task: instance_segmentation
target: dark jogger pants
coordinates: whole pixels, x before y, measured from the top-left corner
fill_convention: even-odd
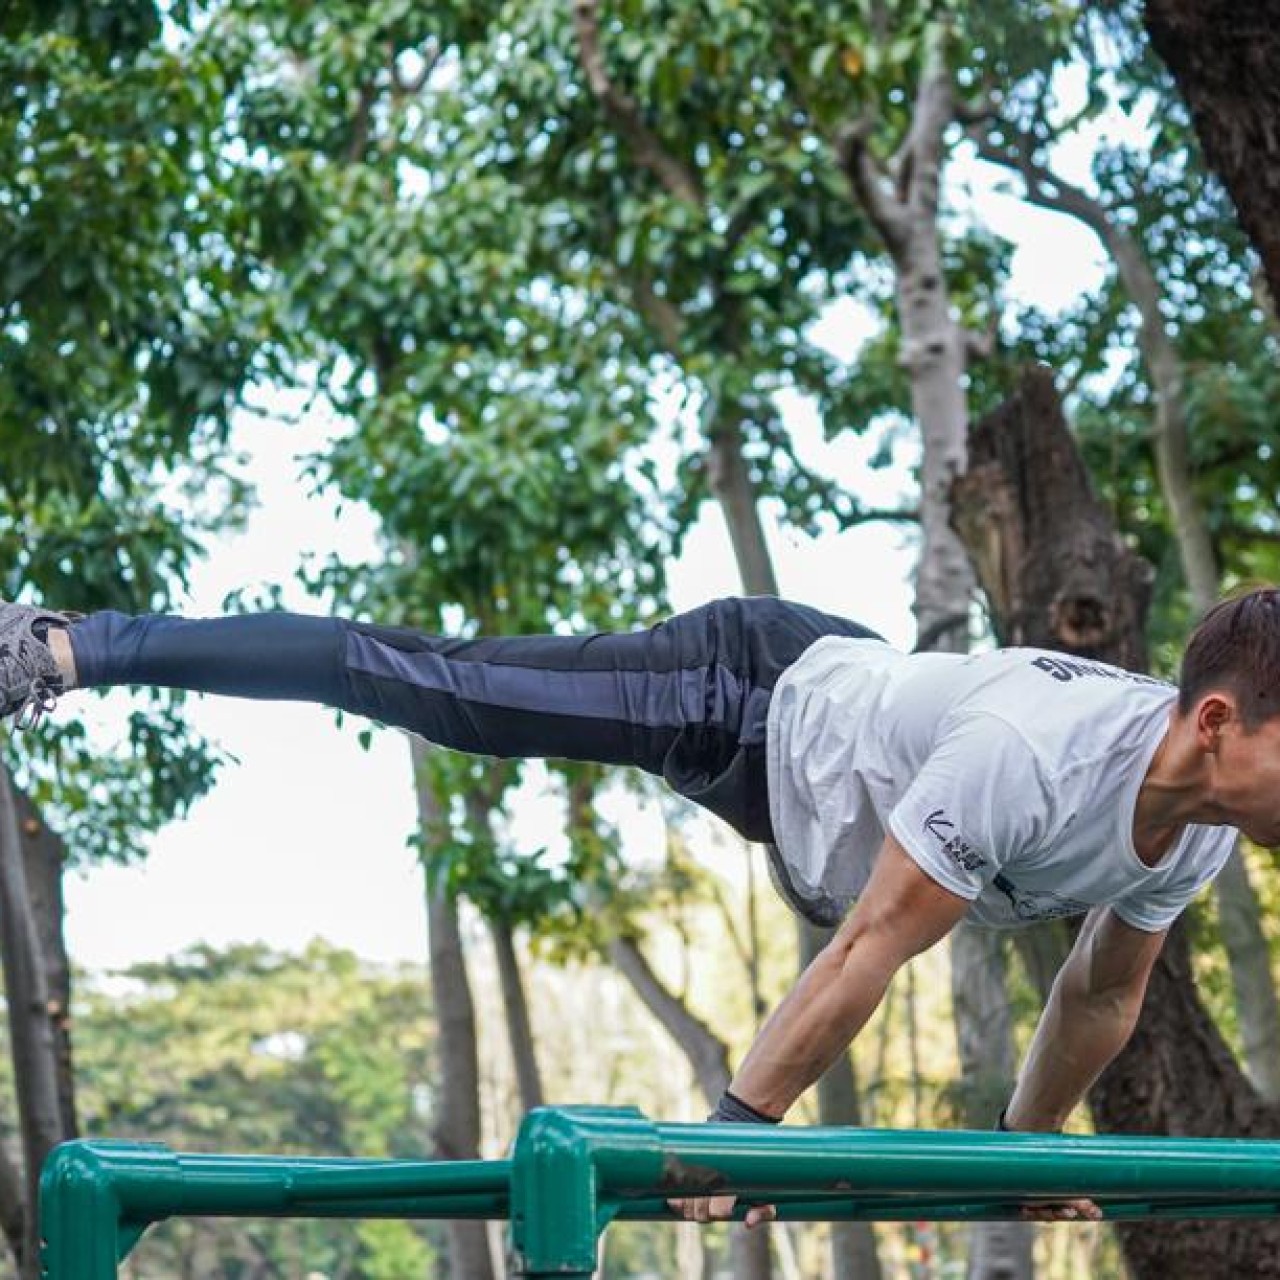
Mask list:
[[[815,640],[826,635],[871,636],[866,628],[805,606],[763,597],[718,600],[637,633],[457,639],[328,618],[276,613],[206,620],[100,612],[72,625],[70,633],[80,683],[87,687],[139,684],[248,697],[317,702],[404,728],[447,748],[501,757],[552,757],[632,765],[664,778],[674,790],[722,817],[749,840],[771,841],[764,747],[768,703],[778,676]]]

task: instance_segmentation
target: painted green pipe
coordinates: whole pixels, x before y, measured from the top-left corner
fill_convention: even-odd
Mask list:
[[[749,1203],[774,1202],[787,1220],[978,1220],[1016,1217],[1027,1202],[1088,1196],[1113,1219],[1272,1216],[1280,1212],[1280,1142],[1116,1136],[1081,1137],[998,1133],[896,1131],[655,1123],[630,1109],[548,1108],[527,1115],[510,1160],[457,1162],[389,1161],[181,1154],[156,1146],[104,1142],[67,1144],[51,1153],[42,1178],[41,1217],[45,1274],[52,1280],[108,1280],[148,1226],[171,1215],[510,1219],[516,1274],[528,1277],[589,1277],[594,1271],[599,1235],[612,1220],[673,1219],[666,1196],[729,1192],[740,1196],[739,1216]]]

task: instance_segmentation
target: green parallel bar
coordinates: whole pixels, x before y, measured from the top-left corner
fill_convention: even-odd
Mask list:
[[[726,1188],[751,1195],[768,1190],[931,1193],[998,1197],[1019,1200],[1040,1197],[1128,1195],[1150,1199],[1154,1196],[1229,1197],[1252,1200],[1280,1196],[1280,1142],[1109,1135],[1083,1136],[956,1131],[940,1132],[810,1128],[790,1130],[752,1126],[745,1136],[740,1125],[653,1125],[667,1171],[657,1191],[690,1193]]]
[[[613,1220],[672,1220],[665,1197],[726,1192],[740,1196],[739,1217],[750,1203],[776,1203],[784,1220],[977,1220],[1015,1217],[1027,1203],[1081,1196],[1095,1199],[1109,1219],[1273,1216],[1280,1213],[1280,1142],[1123,1136],[1079,1137],[1000,1133],[890,1131],[653,1123],[633,1109],[563,1108],[537,1110],[525,1118],[512,1160],[459,1162],[333,1160],[309,1158],[177,1154],[162,1147],[114,1143],[71,1143],[52,1153],[42,1179],[41,1213],[45,1274],[52,1280],[112,1280],[119,1262],[150,1224],[174,1215],[279,1217],[510,1218],[517,1274],[529,1277],[591,1276],[599,1234]]]
[[[1007,1221],[1018,1217],[1024,1202],[1008,1200],[934,1200],[920,1204],[904,1196],[893,1200],[797,1200],[778,1206],[778,1219],[790,1222],[921,1222]],[[1106,1221],[1141,1221],[1269,1217],[1280,1214],[1280,1200],[1260,1201],[1166,1201],[1138,1200],[1103,1202]],[[616,1215],[615,1221],[676,1221],[663,1199],[630,1200]],[[750,1202],[744,1202],[734,1209],[734,1220],[743,1220]]]

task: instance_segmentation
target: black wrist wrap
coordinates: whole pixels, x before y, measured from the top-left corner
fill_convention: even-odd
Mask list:
[[[721,1097],[715,1109],[707,1119],[716,1122],[732,1122],[766,1124],[779,1124],[779,1119],[763,1114],[739,1098],[727,1089]]]

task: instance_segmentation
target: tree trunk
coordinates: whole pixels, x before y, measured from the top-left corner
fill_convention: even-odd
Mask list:
[[[73,1055],[70,1032],[71,968],[64,935],[65,910],[62,879],[67,853],[62,840],[44,822],[30,799],[23,793],[15,792],[27,887],[46,976],[58,1069],[57,1082],[62,1129],[68,1139],[77,1136],[79,1130],[75,1099]]]
[[[965,1086],[962,1097],[965,1124],[974,1129],[992,1128],[1012,1090],[1016,1068],[1006,963],[1005,940],[1000,934],[962,922],[950,935],[953,1006],[961,1071]],[[971,1232],[967,1274],[970,1280],[1021,1280],[1034,1274],[1034,1225],[1027,1222],[985,1223]]]
[[[24,1278],[40,1275],[35,1207],[38,1202],[39,1179],[45,1158],[54,1145],[69,1136],[63,1125],[63,1111],[58,1092],[58,1056],[53,1014],[43,957],[26,878],[16,797],[9,773],[0,766],[0,942],[23,1151],[27,1213],[19,1268]]]
[[[744,454],[741,423],[735,415],[717,415],[708,428],[708,467],[710,488],[723,512],[743,586],[748,595],[778,595],[778,583],[759,516],[757,497]]]
[[[544,1093],[531,1024],[531,1020],[512,928],[505,920],[486,920],[494,947],[506,1027],[512,1056],[521,1109],[526,1112],[543,1104]],[[490,834],[493,808],[506,783],[505,771],[498,770],[492,774],[493,790],[487,794],[471,790],[465,800],[469,823],[477,830]]]
[[[832,1280],[880,1280],[882,1273],[873,1227],[867,1221],[831,1224]],[[843,1124],[856,1127],[862,1126],[861,1102],[852,1054],[844,1053],[820,1078],[817,1086],[820,1118],[824,1124]],[[802,963],[807,966],[831,938],[832,932],[802,922],[800,934]]]
[[[727,1046],[675,995],[666,988],[633,938],[619,937],[609,944],[610,960],[627,980],[641,1000],[681,1049],[689,1061],[708,1106],[714,1109],[731,1078]],[[751,1231],[735,1226],[730,1233],[731,1269],[736,1280],[767,1280],[772,1271],[769,1229],[757,1227]]]
[[[1280,1100],[1280,1017],[1267,940],[1261,924],[1261,905],[1251,884],[1239,841],[1215,883],[1221,933],[1231,969],[1246,1073],[1264,1098],[1273,1103]]]
[[[953,316],[943,267],[938,225],[945,131],[955,117],[955,96],[940,28],[930,32],[907,140],[896,166],[896,190],[889,190],[870,162],[864,139],[846,135],[840,156],[856,197],[875,223],[893,259],[902,343],[901,362],[909,373],[913,413],[919,425],[922,444],[921,497],[922,549],[916,572],[915,608],[919,650],[967,651],[968,613],[975,580],[965,548],[951,525],[951,488],[966,466],[968,412],[965,379],[969,351],[975,340]],[[1012,1037],[1002,949],[977,942],[975,934],[961,927],[950,939],[956,1027],[966,1079],[999,1082],[992,1087],[1001,1090],[1011,1077]],[[1022,1224],[974,1223],[970,1229],[970,1280],[1025,1279],[1033,1275],[1032,1228]],[[968,1110],[969,1123],[978,1125],[982,1105],[976,1097]]]
[[[1012,398],[978,425],[970,440],[970,468],[953,489],[956,526],[967,543],[1006,643],[1057,649],[1140,671],[1146,666],[1145,620],[1153,574],[1117,534],[1093,490],[1068,428],[1048,370],[1031,369]],[[1153,973],[1135,1035],[1089,1095],[1095,1121],[1100,1131],[1273,1137],[1280,1133],[1280,1112],[1265,1103],[1238,1067],[1195,992],[1185,931],[1176,926]],[[1136,1280],[1202,1275],[1280,1276],[1280,1220],[1168,1222],[1120,1227],[1125,1256]]]
[[[728,1047],[690,1010],[680,998],[668,990],[651,966],[633,937],[618,937],[609,944],[609,956],[612,963],[625,978],[645,1006],[676,1043],[689,1061],[700,1089],[709,1107],[714,1109],[730,1080]]]
[[[1275,70],[1280,61],[1280,5],[1274,0],[1242,5],[1231,0],[1146,0],[1144,21],[1153,46],[1169,68],[1187,103],[1208,164],[1218,173],[1234,201],[1243,227],[1260,255],[1273,299],[1280,299],[1280,226],[1274,214],[1280,203],[1280,85]]]
[[[438,1031],[440,1074],[436,1098],[434,1132],[437,1159],[476,1159],[479,1155],[481,1125],[476,1020],[456,908],[442,892],[427,888],[429,963]],[[452,1280],[493,1280],[494,1271],[484,1222],[452,1221],[446,1226]],[[438,823],[439,803],[426,778],[424,766],[430,747],[416,737],[410,739],[420,825],[424,838],[423,864],[430,856],[430,833]]]
[[[537,1058],[528,1005],[512,928],[503,921],[489,921],[489,927],[495,950],[509,1041],[512,1054],[521,1108],[525,1112],[545,1104],[544,1091]]]
[[[1030,202],[1070,215],[1094,232],[1112,257],[1124,289],[1140,317],[1139,343],[1155,401],[1153,441],[1154,461],[1194,613],[1202,616],[1215,604],[1219,591],[1219,570],[1207,516],[1195,488],[1191,457],[1183,362],[1163,310],[1160,284],[1140,243],[1102,201],[1064,180],[1033,157],[1034,142],[1003,125],[998,127],[1010,137],[997,143],[989,132],[975,134],[980,154],[1023,175]],[[1250,1077],[1274,1101],[1280,1093],[1280,1008],[1262,933],[1258,901],[1237,853],[1215,887]]]

